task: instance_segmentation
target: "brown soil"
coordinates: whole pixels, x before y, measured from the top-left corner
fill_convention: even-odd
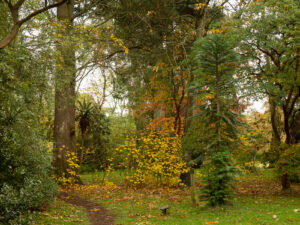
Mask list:
[[[66,202],[75,206],[82,207],[86,209],[92,225],[113,225],[113,222],[115,215],[111,213],[108,209],[105,208],[101,205],[90,201],[79,197],[77,196],[71,195],[66,192],[61,192],[58,198]]]

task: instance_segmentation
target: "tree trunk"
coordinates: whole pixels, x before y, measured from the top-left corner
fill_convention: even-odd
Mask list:
[[[286,190],[290,188],[291,187],[290,178],[289,180],[289,175],[286,173],[282,175],[281,180],[282,190]]]
[[[193,93],[192,91],[188,91],[187,94],[188,95],[186,109],[185,113],[184,130],[184,135],[186,135],[191,125],[191,120],[189,119],[193,114],[193,110],[194,100],[192,95]],[[195,42],[199,37],[204,36],[205,36],[205,32],[206,12],[206,5],[203,13],[202,16],[196,19],[195,29],[196,33],[195,38]],[[182,181],[185,185],[191,186],[191,177],[190,172],[186,173],[182,173],[180,177]],[[193,149],[186,149],[185,151],[184,158],[186,162],[187,163],[191,161],[192,157]],[[193,82],[194,80],[194,76],[191,71],[189,83]]]
[[[195,190],[196,186],[195,188],[195,182],[194,169],[191,169],[190,175],[191,187],[191,196],[192,206],[195,207],[197,206],[197,203]]]
[[[193,97],[191,94],[193,93],[190,91],[188,91],[188,95],[186,109],[185,114],[184,133],[184,135],[188,135],[188,131],[191,126],[191,120],[188,118],[191,117],[193,114],[193,109],[192,111],[193,105]],[[188,186],[191,186],[191,177],[190,172],[186,173],[182,173],[180,177],[183,183]],[[189,149],[186,149],[184,155],[184,159],[186,163],[190,162],[192,159],[192,155],[193,149]],[[189,82],[193,82],[194,80],[194,76],[195,75],[191,74]]]
[[[281,142],[281,140],[279,128],[280,115],[279,114],[277,111],[276,103],[274,99],[270,96],[269,97],[269,103],[271,118],[272,131],[272,135],[271,148],[278,148]]]
[[[216,91],[215,95],[216,107],[216,112],[218,116],[219,117],[216,126],[217,124],[217,136],[218,142],[217,140],[219,150],[218,151],[222,150],[221,149],[221,127],[220,120],[221,122],[220,115],[220,110],[219,93],[219,83],[220,79],[219,74],[219,66],[217,61],[216,68],[216,78],[215,85]]]
[[[279,126],[280,116],[277,110],[276,103],[274,99],[270,96],[269,97],[269,101],[271,117],[272,133],[272,137],[270,149],[271,150],[271,154],[278,153],[278,159],[280,156],[283,152],[280,152],[281,139],[280,135]],[[284,173],[281,177],[281,182],[282,190],[284,190],[289,189],[291,185],[290,182],[289,175],[286,173]],[[288,135],[286,141],[287,144],[290,144],[288,143],[290,139]],[[287,126],[286,122],[284,123],[285,127]]]
[[[57,19],[62,23],[64,27],[62,30],[58,30],[58,33],[62,35],[62,40],[58,42],[56,46],[57,50],[57,56],[55,80],[55,109],[54,132],[54,140],[55,146],[54,153],[53,164],[56,169],[57,176],[62,176],[63,172],[67,178],[69,175],[67,170],[68,166],[66,159],[66,151],[75,153],[76,149],[75,122],[75,84],[76,68],[75,49],[71,40],[70,39],[70,34],[72,27],[72,20],[74,8],[74,4],[72,0],[57,7]]]

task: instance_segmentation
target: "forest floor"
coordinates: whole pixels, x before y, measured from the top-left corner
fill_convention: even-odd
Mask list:
[[[102,183],[103,173],[100,172],[91,174],[81,175],[85,184],[74,188],[61,190],[61,194],[49,209],[41,214],[37,225],[52,224],[62,224],[71,225],[76,224],[91,225],[95,224],[106,225],[112,224],[119,225],[139,224],[166,225],[174,225],[231,224],[257,224],[262,225],[281,224],[300,224],[300,184],[293,184],[291,190],[285,192],[281,192],[279,183],[275,180],[275,173],[271,170],[263,170],[240,177],[240,181],[237,185],[237,194],[231,205],[213,208],[206,206],[205,202],[198,202],[198,207],[192,207],[190,197],[190,192],[188,188],[168,189],[141,189],[137,190],[124,186],[121,181],[124,176],[123,172],[117,171],[112,172],[108,178],[108,182]],[[167,215],[161,215],[160,207],[169,205],[170,209]]]
[[[67,192],[60,192],[58,198],[65,202],[74,206],[80,207],[85,209],[86,211],[89,219],[92,225],[113,225],[114,218],[114,214],[111,213],[109,209],[104,208],[101,204],[90,201],[87,199],[79,197],[75,195],[70,194]]]

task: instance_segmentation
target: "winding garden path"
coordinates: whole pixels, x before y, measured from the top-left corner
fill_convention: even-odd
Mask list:
[[[86,209],[92,225],[113,225],[113,220],[114,222],[115,215],[107,209],[105,208],[101,205],[90,201],[86,199],[81,198],[77,196],[71,195],[66,192],[61,192],[58,198],[66,202],[75,206],[82,207]]]

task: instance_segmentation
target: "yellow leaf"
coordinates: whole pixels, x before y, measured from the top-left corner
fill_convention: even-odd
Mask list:
[[[101,210],[97,208],[93,208],[93,209],[89,211],[96,212]]]

